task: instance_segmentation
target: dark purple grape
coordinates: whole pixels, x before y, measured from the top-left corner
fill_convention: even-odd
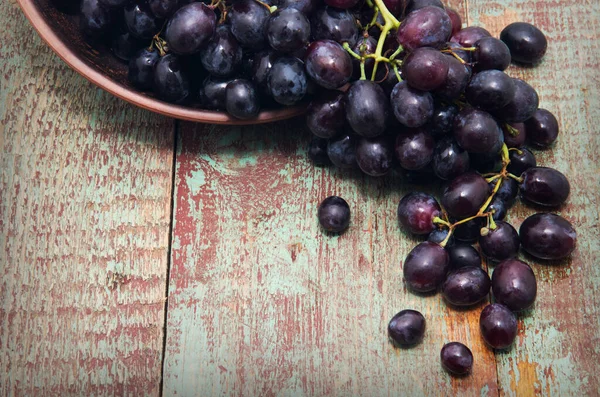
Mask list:
[[[359,1],[360,0],[324,0],[325,4],[329,6],[335,7],[341,9],[347,9],[356,6]]]
[[[436,199],[432,196],[428,194],[419,192],[413,192],[404,196],[400,201],[397,212],[400,225],[407,231],[414,234],[421,235],[429,234],[435,229],[434,218],[441,216],[441,208]]]
[[[547,40],[544,34],[536,27],[528,23],[521,22],[517,22],[511,24],[504,28],[500,35],[500,39],[507,45],[510,50],[511,56],[514,61],[531,64],[540,61],[546,52],[547,48]]]
[[[323,138],[315,137],[309,142],[308,152],[308,156],[312,163],[316,166],[327,166],[332,164],[327,153],[328,140]]]
[[[510,163],[507,168],[508,172],[509,172],[519,177],[524,171],[537,165],[536,159],[532,152],[526,148],[520,148],[519,151],[510,151],[509,154]]]
[[[226,88],[225,103],[225,107],[228,113],[234,117],[240,119],[251,119],[257,116],[260,110],[260,104],[257,91],[253,84],[249,81],[244,79],[236,79],[229,83]]]
[[[432,95],[430,93],[417,90],[409,86],[405,81],[398,83],[394,88],[390,97],[390,103],[395,116],[398,121],[405,126],[413,128],[423,126],[432,117],[434,109],[434,103]]]
[[[525,127],[527,131],[527,137],[530,143],[542,148],[547,148],[551,146],[558,137],[559,129],[558,121],[552,113],[545,109],[538,109],[525,123]]]
[[[496,303],[486,306],[482,311],[480,317],[480,331],[485,342],[491,347],[495,349],[505,349],[511,346],[517,334],[517,320],[515,315],[505,306],[501,304]]]
[[[116,57],[127,62],[131,60],[140,50],[146,46],[146,43],[132,36],[128,31],[123,31],[125,32],[120,32],[115,35],[112,41],[112,46],[111,48]]]
[[[457,106],[437,103],[434,108],[433,114],[426,126],[427,129],[434,138],[439,138],[451,133],[453,129],[455,119],[459,111]]]
[[[504,71],[510,65],[511,57],[508,47],[502,41],[492,37],[483,37],[474,44],[476,49],[473,53],[473,59],[475,62],[475,70],[479,71],[495,69],[495,70]]]
[[[492,291],[496,302],[504,305],[514,312],[527,309],[532,306],[535,300],[537,291],[537,285],[534,273],[529,265],[517,259],[509,259],[500,263],[495,269],[492,275]]]
[[[439,9],[444,9],[444,6],[441,0],[407,0],[406,5],[405,14],[407,15],[412,12],[429,6],[436,7],[441,8]]]
[[[397,136],[395,146],[395,154],[402,167],[407,170],[420,170],[429,164],[432,161],[435,142],[429,133],[424,129],[420,128],[418,129],[408,129]]]
[[[309,106],[306,113],[306,119],[308,127],[316,136],[324,138],[331,138],[341,132],[345,124],[345,117],[344,94],[338,91],[326,91],[312,101]]]
[[[521,176],[523,180],[520,186],[521,197],[530,202],[540,205],[554,207],[562,205],[568,198],[570,191],[570,184],[566,177],[560,172],[554,169],[546,167],[533,167],[524,171]]]
[[[152,37],[160,31],[162,25],[162,21],[154,16],[146,2],[138,1],[128,4],[124,9],[124,19],[130,33],[134,36],[140,39],[152,39]]]
[[[150,90],[154,84],[154,74],[155,66],[160,57],[158,51],[145,48],[143,48],[133,56],[129,63],[128,74],[128,78],[131,83],[138,88],[144,90]]]
[[[479,253],[472,245],[466,244],[457,244],[446,248],[449,254],[450,266],[451,269],[455,269],[473,267],[481,267],[481,257]]]
[[[188,74],[184,69],[181,61],[176,55],[168,54],[159,59],[156,63],[154,71],[154,91],[158,96],[166,101],[176,103],[180,103],[186,100],[190,93],[190,83]]]
[[[468,172],[453,179],[444,190],[441,201],[443,208],[453,217],[462,219],[476,214],[487,199],[489,190],[486,180],[478,174],[473,172]]]
[[[299,59],[289,56],[285,56],[278,59],[273,63],[268,79],[268,85],[271,94],[275,101],[284,105],[292,105],[303,99],[307,92],[307,77],[305,72],[304,65]]]
[[[478,153],[495,154],[501,149],[503,142],[503,133],[495,119],[489,113],[479,110],[471,108],[464,108],[456,118],[454,130],[454,136],[459,145],[464,149],[473,153]]]
[[[452,36],[450,41],[458,43],[462,46],[467,48],[475,46],[476,42],[485,37],[491,37],[491,34],[485,29],[481,27],[475,26],[469,26],[461,30]]]
[[[226,88],[231,80],[227,79],[220,79],[208,76],[203,82],[199,90],[199,100],[203,107],[207,109],[218,110],[225,110]]]
[[[178,8],[184,4],[180,4],[179,0],[148,0],[148,4],[150,9],[155,16],[162,19],[171,17]]]
[[[232,33],[243,47],[255,50],[264,48],[266,40],[266,23],[270,15],[268,8],[253,0],[239,0],[232,5],[228,13]]]
[[[491,285],[490,279],[486,271],[479,266],[475,267],[462,267],[450,272],[442,285],[442,293],[446,301],[452,305],[457,306],[470,306],[475,304],[486,298],[489,293]]]
[[[384,136],[373,138],[361,138],[358,143],[356,149],[356,158],[359,168],[368,175],[373,176],[381,176],[387,174],[392,167],[393,157],[391,146],[388,137]]]
[[[408,346],[417,344],[423,339],[426,323],[425,319],[420,312],[413,310],[403,310],[395,315],[390,321],[388,325],[388,334],[391,340],[396,344],[402,346]]]
[[[352,61],[349,54],[343,48],[340,44],[330,40],[321,40],[310,43],[305,57],[306,69],[307,73],[317,84],[328,89],[336,89],[341,87],[347,83],[352,76],[353,68]]]
[[[432,6],[428,6],[409,13],[400,26],[397,31],[397,38],[399,43],[408,51],[412,51],[420,47],[428,47],[441,48],[448,40],[452,32],[452,22],[446,11],[442,8]]]
[[[341,44],[347,42],[352,48],[359,39],[359,29],[355,19],[351,13],[347,11],[326,6],[316,10],[311,17],[311,30],[314,40],[332,40]]]
[[[473,365],[473,356],[471,350],[463,344],[458,342],[452,342],[445,345],[442,349],[440,355],[442,367],[451,374],[461,376],[466,375],[470,373]]]
[[[470,164],[469,154],[457,144],[455,140],[451,137],[446,137],[438,141],[434,149],[432,161],[433,171],[440,179],[447,180],[452,179],[468,171]]]
[[[429,235],[427,239],[427,241],[433,242],[434,243],[441,244],[446,238],[448,234],[449,230],[447,229],[437,228],[439,229],[434,229]],[[455,242],[453,236],[449,236],[451,237],[447,240],[446,247],[446,248],[454,246]]]
[[[402,16],[406,7],[406,0],[383,0],[383,2],[388,10],[396,17],[398,18]]]
[[[473,244],[477,242],[479,238],[481,229],[484,225],[485,222],[483,218],[475,218],[463,224],[457,226],[454,231],[454,236],[457,241],[470,244]]]
[[[207,44],[215,32],[216,18],[214,11],[204,4],[196,2],[184,6],[175,12],[167,24],[165,31],[165,40],[167,41],[169,50],[179,54],[192,54],[197,52]]]
[[[410,53],[408,57],[404,60],[402,67],[402,74],[403,78],[410,86],[423,91],[431,91],[442,86],[447,77],[449,68],[450,58],[435,49],[426,47],[419,48]]]
[[[574,251],[576,245],[577,233],[569,221],[555,214],[546,213],[544,214],[535,214],[527,218],[522,224],[519,231],[522,246],[528,253],[537,258],[554,260],[566,258]]]
[[[452,30],[451,35],[453,35],[460,31],[462,27],[462,20],[459,13],[454,9],[449,7],[446,7],[446,11],[448,15],[450,18],[452,26]]]
[[[336,196],[331,196],[323,200],[318,209],[318,217],[320,225],[327,231],[341,233],[349,226],[351,215],[349,205],[343,198]]]
[[[489,206],[484,210],[487,212],[492,212],[494,221],[501,221],[505,219],[508,211],[508,205],[502,200],[497,197],[494,197],[491,202]]]
[[[470,156],[471,169],[476,171],[482,174],[489,173],[497,173],[501,172],[502,168],[502,162],[499,153],[494,152],[486,153],[472,153],[471,151]]]
[[[479,238],[479,244],[482,252],[486,258],[492,261],[498,262],[517,256],[520,245],[519,235],[516,230],[509,224],[503,221],[497,221],[495,229],[489,228],[489,232]]]
[[[517,181],[511,178],[503,179],[497,192],[494,196],[505,202],[508,206],[512,206],[518,194],[519,189]],[[489,183],[490,191],[490,195],[495,187],[497,180]]]
[[[211,75],[218,77],[226,77],[231,75],[239,69],[242,59],[242,49],[234,37],[231,33],[229,26],[225,25],[220,25],[216,30],[214,35],[208,43],[200,52],[200,59],[203,66]]]
[[[285,8],[279,9],[272,13],[267,22],[266,32],[269,43],[272,48],[278,51],[292,52],[302,48],[309,40],[310,34],[310,22],[304,14],[295,8]]]
[[[316,9],[320,2],[320,0],[279,0],[278,5],[279,8],[293,8],[297,9],[306,15],[309,15]]]
[[[373,137],[381,134],[386,129],[389,111],[389,102],[383,90],[377,83],[367,80],[358,80],[352,84],[346,94],[346,118],[353,130],[358,134],[365,137]]]
[[[252,77],[252,80],[262,94],[269,94],[268,83],[268,77],[271,70],[273,64],[278,57],[278,55],[273,51],[262,51],[255,54],[252,61],[252,69],[251,73]]]
[[[539,105],[539,98],[537,92],[528,84],[524,81],[519,79],[513,79],[515,86],[515,94],[511,101],[504,107],[495,111],[494,114],[498,118],[507,122],[523,122],[533,116]]]
[[[125,6],[128,1],[129,0],[99,0],[98,2],[103,6],[107,8],[119,8]]]
[[[353,48],[353,51],[358,54],[364,56],[376,53],[377,41],[373,36],[370,36],[359,39]],[[375,62],[374,58],[367,58],[365,61],[365,74],[368,80],[371,77]],[[360,65],[360,60],[352,58],[353,66],[353,79],[359,79],[361,74]],[[376,81],[382,80],[386,69],[385,67],[380,67],[377,73],[377,77]],[[393,74],[393,71],[389,72]]]
[[[474,54],[470,51],[464,50],[462,45],[456,42],[449,42],[444,46],[448,49],[449,49],[456,55],[466,63],[469,64],[473,63],[472,62],[472,54]],[[450,54],[447,56],[451,56],[456,59],[455,57]]]
[[[354,168],[357,166],[356,157],[356,145],[357,139],[351,135],[343,135],[329,140],[328,150],[328,155],[331,161],[336,167],[344,169]]]
[[[466,98],[471,105],[485,110],[491,110],[500,108],[508,104],[513,98],[515,94],[515,86],[512,78],[507,75],[503,72],[498,70],[485,70],[474,75],[466,89]]]
[[[451,101],[459,98],[465,90],[471,78],[472,73],[470,67],[461,63],[461,62],[451,56],[446,55],[446,60],[448,63],[448,71],[445,79],[441,86],[434,90],[435,94],[447,100]]]
[[[443,282],[449,267],[449,258],[445,249],[438,244],[426,241],[417,245],[409,254],[403,264],[403,272],[404,278],[409,288],[414,291],[423,293],[436,290]]]
[[[80,10],[81,14],[79,19],[80,23],[80,28],[84,34],[93,38],[98,38],[110,31],[114,22],[112,13],[101,5],[98,0],[81,0]]]
[[[502,128],[504,136],[504,142],[508,148],[518,148],[522,147],[525,143],[526,139],[526,131],[524,123],[511,123],[507,124],[503,124]],[[505,126],[509,125],[513,129],[517,131],[517,134],[515,135]]]

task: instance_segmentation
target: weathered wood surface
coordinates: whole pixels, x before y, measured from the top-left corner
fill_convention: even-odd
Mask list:
[[[3,31],[0,47],[0,396],[83,395],[159,395],[160,386],[173,153],[174,122],[133,107],[94,87],[67,67],[39,38],[13,0],[0,2],[0,23]]]

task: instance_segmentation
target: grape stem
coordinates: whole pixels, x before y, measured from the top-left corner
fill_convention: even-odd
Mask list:
[[[385,22],[378,41],[375,53],[375,61],[372,72],[371,76],[371,80],[374,81],[375,80],[379,62],[383,60],[382,53],[383,47],[388,34],[392,29],[397,29],[400,25],[400,23],[387,8],[383,2],[383,0],[373,0],[375,5],[381,14]]]
[[[519,135],[520,134],[519,130],[518,130],[510,125],[511,124],[506,123],[505,126],[506,130],[510,133],[511,136],[515,137]]]

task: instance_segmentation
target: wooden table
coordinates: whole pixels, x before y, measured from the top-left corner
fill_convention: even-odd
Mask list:
[[[567,206],[559,211],[577,226],[579,247],[569,263],[543,264],[528,258],[537,276],[539,291],[535,308],[520,316],[518,337],[512,350],[495,353],[484,346],[478,330],[478,316],[483,305],[464,311],[449,310],[439,295],[422,298],[408,293],[402,281],[401,262],[416,241],[398,230],[395,212],[400,196],[418,188],[393,175],[379,180],[310,166],[304,154],[308,136],[302,119],[265,126],[233,128],[178,122],[137,109],[95,88],[63,64],[39,39],[13,0],[0,2],[0,254],[0,395],[155,395],[316,396],[525,395],[557,396],[598,395],[600,347],[599,143],[600,139],[600,5],[599,1],[497,0],[451,1],[469,23],[486,27],[496,36],[507,23],[523,20],[541,26],[551,42],[547,56],[539,68],[510,68],[510,75],[525,78],[539,90],[542,106],[557,114],[562,133],[553,151],[536,152],[540,164],[557,167],[569,177],[573,189]],[[429,321],[425,341],[411,350],[396,350],[387,342],[386,325],[393,314],[406,307],[421,310]],[[339,194],[349,201],[353,210],[352,228],[340,237],[328,237],[319,230],[315,217],[317,203],[329,194]],[[439,367],[439,351],[445,341],[462,341],[472,348],[476,359],[472,376],[452,379]],[[515,227],[534,210],[519,205],[509,216]]]

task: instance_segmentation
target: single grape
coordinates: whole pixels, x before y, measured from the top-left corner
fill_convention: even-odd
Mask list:
[[[357,5],[359,1],[360,0],[324,0],[325,4],[329,6],[335,7],[341,9],[348,9],[353,7]]]
[[[340,233],[347,229],[349,225],[351,215],[349,205],[343,198],[336,196],[331,196],[324,199],[318,208],[318,217],[320,225],[327,231]]]
[[[345,117],[344,94],[338,91],[326,91],[311,102],[306,113],[306,119],[308,127],[316,136],[324,138],[331,138],[341,132],[345,124]]]
[[[437,103],[434,107],[433,114],[426,125],[427,129],[432,136],[437,139],[447,135],[451,133],[453,129],[455,119],[459,111],[457,106],[450,104],[445,104]]]
[[[124,8],[124,19],[129,32],[134,36],[140,39],[152,39],[153,36],[158,33],[162,25],[162,21],[154,16],[146,2],[139,1],[130,3]]]
[[[440,244],[447,238],[448,232],[450,230],[443,228],[437,228],[439,229],[434,229],[429,235],[427,239],[427,241],[429,241],[435,243]],[[455,238],[451,235],[449,239],[447,240],[446,244],[446,248],[454,246],[455,242]]]
[[[158,18],[162,19],[171,17],[178,8],[184,4],[180,4],[179,0],[148,0],[148,4],[150,9],[154,15]],[[124,1],[120,0],[118,1]]]
[[[327,153],[328,140],[323,138],[315,137],[309,142],[308,152],[308,156],[312,163],[316,166],[327,166],[332,164]]]
[[[254,0],[239,0],[232,5],[228,12],[228,16],[231,26],[232,33],[241,45],[249,49],[256,50],[261,49],[265,46],[266,38],[266,26],[270,13],[268,9]]]
[[[334,41],[328,40],[313,41],[309,46],[305,57],[306,71],[313,81],[325,88],[330,89],[337,89],[348,83],[352,76],[353,68],[352,61],[349,54],[344,50],[342,46]]]
[[[184,6],[177,10],[166,25],[165,32],[165,40],[167,41],[169,50],[179,54],[192,54],[197,52],[207,44],[215,32],[216,18],[214,11],[204,4],[196,2]]]
[[[143,90],[149,90],[153,87],[154,81],[154,74],[155,66],[160,57],[159,53],[155,50],[151,50],[147,48],[143,48],[134,55],[129,62],[128,75],[129,81],[136,87]]]
[[[470,373],[473,365],[473,356],[471,350],[463,344],[458,342],[452,342],[445,345],[442,349],[440,355],[442,367],[451,374],[461,376],[466,375]]]
[[[360,38],[353,48],[354,52],[362,56],[373,54],[376,52],[377,40],[372,36]],[[365,75],[369,80],[371,77],[375,62],[374,58],[367,58],[365,61]],[[355,58],[352,58],[353,68],[353,79],[359,79],[361,75],[360,65],[361,61]],[[378,69],[376,81],[382,80],[386,71],[385,65],[381,65]],[[390,70],[390,74],[394,72]]]
[[[503,179],[498,190],[494,196],[498,198],[505,202],[508,206],[512,206],[518,194],[519,188],[517,181],[511,178]],[[495,187],[497,181],[493,181],[489,183],[490,193],[491,194]]]
[[[292,105],[303,99],[307,92],[307,77],[305,72],[304,65],[299,59],[289,56],[285,56],[276,60],[273,64],[268,79],[268,84],[272,97],[279,103],[285,105]]]
[[[557,138],[559,131],[558,121],[552,113],[545,109],[539,108],[525,123],[525,127],[527,131],[527,137],[530,143],[542,148],[547,148],[551,146]]]
[[[508,148],[518,148],[522,147],[525,143],[526,139],[526,131],[524,123],[510,123],[506,124],[503,124],[502,128],[504,137],[504,142]],[[515,136],[507,127],[507,125],[509,126],[517,132]]]
[[[457,244],[446,248],[449,254],[450,266],[451,269],[467,268],[472,267],[481,267],[481,257],[479,253],[472,245],[466,244]]]
[[[244,79],[237,79],[230,82],[226,87],[225,106],[228,113],[234,117],[240,119],[250,119],[256,117],[260,110],[260,105],[257,91],[253,84],[249,81]]]
[[[443,282],[449,267],[449,258],[445,249],[438,244],[426,241],[417,245],[409,254],[403,264],[403,272],[404,278],[409,288],[414,291],[423,293],[436,290]]]
[[[507,168],[507,171],[519,177],[523,172],[532,167],[536,167],[537,163],[534,155],[529,149],[525,148],[520,148],[519,151],[510,151],[509,154],[510,163]]]
[[[279,56],[275,51],[260,51],[254,55],[252,60],[251,77],[258,90],[263,94],[270,94],[268,86],[268,77],[273,64]]]
[[[203,107],[207,109],[220,110],[225,110],[226,88],[231,80],[229,79],[220,79],[210,76],[203,81],[203,82],[199,90],[199,100]]]
[[[471,64],[472,62],[472,56],[473,52],[465,50],[463,46],[460,44],[456,42],[448,42],[445,44],[445,48],[450,50],[467,64]],[[451,56],[456,59],[455,57],[450,54],[446,55]]]
[[[484,224],[485,223],[484,218],[476,218],[467,222],[456,227],[454,231],[454,236],[457,241],[470,244],[475,244],[478,240],[480,235],[480,231]]]
[[[452,36],[450,41],[458,43],[463,47],[467,48],[475,46],[476,42],[485,37],[491,37],[491,34],[485,29],[481,27],[475,26],[469,26],[461,30]]]
[[[433,219],[441,216],[441,210],[440,206],[435,198],[429,194],[418,192],[413,192],[404,196],[400,201],[397,212],[400,225],[407,231],[414,234],[421,235],[430,234],[435,229],[435,225]]]
[[[521,176],[523,180],[520,185],[521,197],[530,202],[540,205],[554,207],[559,206],[565,203],[570,193],[570,184],[566,177],[560,172],[554,169],[546,167],[532,167],[524,171]]]
[[[520,22],[509,24],[501,33],[499,38],[507,45],[510,50],[511,56],[514,61],[530,64],[539,62],[547,51],[547,40],[544,34],[536,27],[528,23]]]
[[[443,208],[452,216],[460,219],[469,217],[477,213],[488,197],[488,185],[485,179],[477,173],[471,172],[467,172],[453,179],[444,190],[441,201]]]
[[[413,310],[402,310],[391,319],[388,325],[388,334],[391,340],[396,344],[402,346],[408,346],[417,344],[423,339],[426,323],[425,319],[420,312]]]
[[[503,221],[498,221],[496,224],[496,228],[489,228],[489,232],[487,234],[480,236],[479,243],[482,253],[491,261],[499,262],[517,256],[520,245],[520,242],[518,233],[510,224]]]
[[[469,154],[457,144],[455,140],[451,137],[447,137],[438,141],[434,149],[432,160],[433,171],[440,179],[449,180],[454,178],[468,171],[470,165]]]
[[[377,83],[367,80],[360,80],[353,82],[346,94],[346,118],[352,129],[358,134],[365,137],[373,137],[381,134],[386,129],[389,111],[389,102],[383,90]]]
[[[517,334],[517,320],[515,315],[505,306],[498,303],[487,305],[482,311],[480,317],[480,331],[485,342],[491,347],[495,349],[505,349],[511,346]]]
[[[316,10],[313,14],[310,20],[311,26],[311,30],[314,40],[332,40],[341,44],[347,42],[352,48],[359,39],[359,29],[355,19],[351,13],[347,11],[326,6]]]
[[[93,38],[98,38],[109,32],[113,24],[113,16],[109,9],[103,7],[98,0],[82,0],[80,7],[80,28],[83,32],[86,35]]]
[[[183,67],[181,60],[178,56],[171,54],[167,54],[159,59],[156,63],[154,71],[154,91],[158,96],[166,101],[176,103],[180,103],[184,101],[189,97],[190,91],[190,84],[189,77],[186,71]]]
[[[372,138],[361,138],[358,143],[356,149],[356,158],[359,168],[368,175],[373,176],[381,176],[387,174],[391,168],[393,160],[392,149],[388,137],[382,136]]]
[[[446,60],[448,63],[448,70],[445,81],[433,92],[442,98],[451,101],[457,99],[463,94],[471,78],[472,74],[471,68],[468,66],[463,64],[452,56],[446,55]]]
[[[500,108],[508,104],[513,98],[515,94],[515,86],[512,78],[503,72],[498,70],[484,70],[474,75],[466,89],[466,97],[471,105],[486,110],[491,110]]]
[[[434,49],[425,47],[419,48],[410,53],[402,65],[402,75],[404,79],[410,86],[422,91],[431,91],[442,86],[447,77],[449,68],[449,57]]]
[[[211,75],[218,77],[226,77],[235,73],[240,67],[242,59],[242,50],[235,38],[231,33],[229,26],[225,25],[220,25],[216,30],[214,35],[205,47],[200,51],[200,59],[203,66]]]
[[[527,309],[532,306],[535,300],[537,291],[537,285],[535,276],[530,266],[524,262],[517,259],[507,259],[499,264],[495,269],[492,275],[492,291],[496,302],[504,305],[512,311],[519,311]]]
[[[492,37],[483,37],[474,44],[476,49],[473,53],[473,57],[475,62],[475,70],[479,71],[495,69],[495,70],[504,71],[510,65],[511,57],[508,47],[502,41]]]
[[[528,253],[537,258],[554,260],[566,258],[573,252],[576,246],[577,234],[570,222],[563,218],[554,214],[547,213],[545,214],[535,214],[527,218],[521,225],[519,232],[522,246]]]
[[[452,30],[451,35],[453,35],[457,33],[462,27],[462,21],[460,15],[455,9],[448,7],[446,7],[446,11],[448,15],[450,18],[452,26]]]
[[[141,40],[136,38],[127,31],[122,32],[118,32],[114,37],[112,41],[112,46],[111,48],[115,56],[124,61],[129,62],[133,56],[135,56],[137,52],[147,45]]]
[[[498,118],[507,122],[524,122],[533,116],[539,105],[539,98],[537,92],[528,84],[524,81],[519,79],[513,79],[515,86],[515,95],[507,105],[495,111],[494,114]]]
[[[301,12],[294,8],[284,8],[277,10],[271,14],[267,22],[266,33],[270,45],[274,50],[288,52],[295,51],[302,48],[308,42],[310,35],[310,23],[307,17]]]
[[[407,170],[418,170],[422,169],[430,163],[433,157],[435,141],[427,131],[421,127],[417,129],[408,129],[397,136],[395,146],[395,151],[396,157],[399,161],[401,166]]]
[[[493,212],[493,219],[496,221],[501,221],[505,219],[507,214],[508,209],[508,205],[501,199],[497,197],[494,197],[489,205],[484,212]]]
[[[430,93],[417,90],[409,86],[405,81],[398,83],[394,88],[390,97],[390,103],[395,116],[398,121],[405,126],[413,128],[423,126],[432,117],[434,109],[434,103],[432,95]]]
[[[478,153],[495,154],[501,149],[503,142],[503,134],[495,119],[489,113],[479,110],[471,108],[464,108],[456,118],[454,130],[454,136],[459,145],[464,149],[473,153]]]
[[[441,48],[448,40],[452,32],[452,22],[445,9],[433,6],[429,6],[410,12],[397,30],[397,38],[399,43],[408,51],[412,51],[420,47],[428,47]]]
[[[475,304],[486,298],[489,293],[491,285],[490,279],[486,271],[479,266],[475,267],[462,267],[450,272],[442,285],[442,293],[446,301],[452,305],[457,306],[470,306]]]
[[[401,17],[404,12],[406,5],[406,0],[383,0],[383,2],[388,10],[397,18]]]
[[[343,135],[330,140],[327,151],[328,151],[328,155],[331,161],[336,167],[344,169],[354,168],[357,166],[356,157],[356,145],[357,139],[351,135]]]

